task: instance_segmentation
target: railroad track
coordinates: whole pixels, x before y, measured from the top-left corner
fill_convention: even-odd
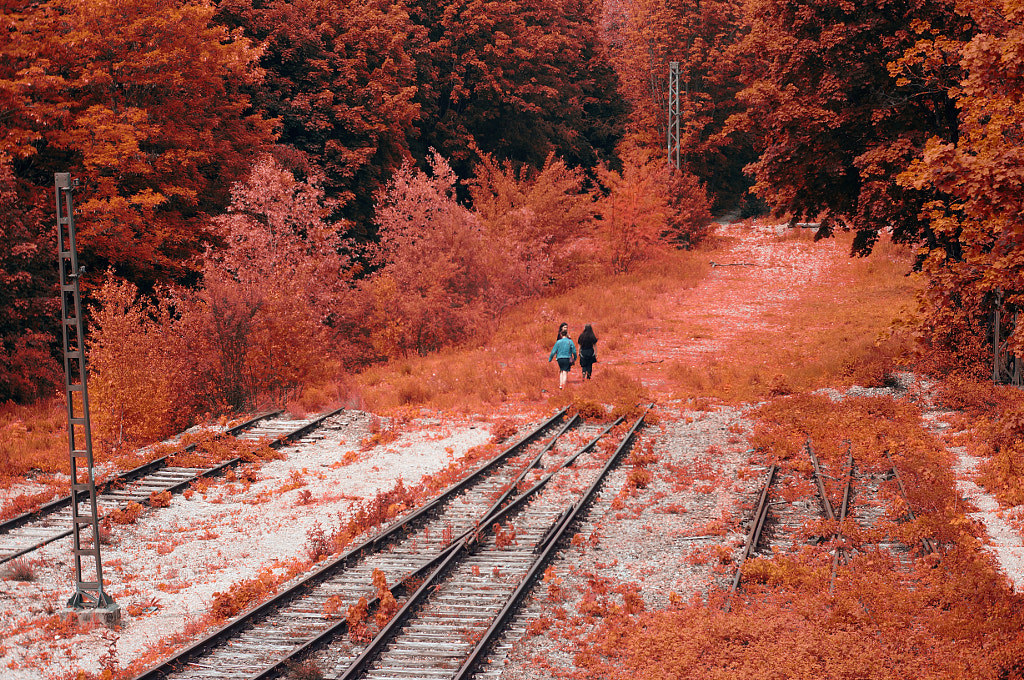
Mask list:
[[[557,428],[567,409],[563,409],[422,508],[407,514],[365,542],[323,565],[267,602],[252,608],[170,659],[138,676],[137,680],[177,678],[255,678],[289,663],[292,656],[347,630],[347,608],[365,599],[369,608],[375,606],[379,587],[374,580],[384,578],[400,596],[453,551],[454,547],[485,524],[509,502],[538,474],[537,467],[563,455],[555,449],[568,431],[580,422],[576,415]]]
[[[907,506],[910,520],[915,517],[897,468],[887,451],[889,468],[879,472],[858,471],[850,449],[840,478],[827,475],[808,438],[805,448],[812,466],[817,501],[814,505],[806,499],[790,502],[771,500],[771,487],[785,476],[793,477],[793,473],[784,473],[774,464],[767,469],[766,481],[760,492],[751,520],[751,525],[730,586],[730,595],[739,589],[744,561],[758,552],[763,538],[768,544],[787,549],[794,548],[793,542],[788,536],[813,519],[826,519],[837,524],[837,531],[830,536],[820,538],[834,543],[830,583],[831,593],[839,563],[848,563],[851,549],[845,548],[844,528],[851,521],[864,528],[872,528],[884,513],[884,508],[875,501],[884,482],[895,479],[898,484],[898,490]],[[873,544],[876,548],[890,551],[903,566],[910,566],[911,548],[898,541],[887,539]],[[842,483],[841,501],[836,508],[831,501],[827,486],[827,478]],[[921,541],[924,552],[932,552],[935,548],[932,541],[926,538]],[[862,503],[853,504],[856,496],[862,497]]]
[[[492,515],[480,530],[459,543],[405,602],[403,606],[360,653],[350,640],[336,638],[311,658],[316,668],[328,670],[324,676],[349,680],[357,677],[384,680],[407,678],[465,678],[484,663],[556,550],[559,543],[589,507],[610,470],[620,461],[644,419],[642,415],[610,454],[595,451],[595,444],[613,428],[607,427],[499,512]],[[262,680],[282,676],[287,667],[280,667],[258,677]]]
[[[151,494],[165,492],[178,493],[184,490],[199,478],[217,475],[242,462],[238,457],[208,468],[176,467],[168,464],[169,456],[164,456],[105,481],[97,486],[97,500],[99,511],[103,514],[122,508],[133,502],[148,506]],[[0,564],[16,559],[52,542],[71,535],[71,495],[46,504],[38,509],[0,523]],[[327,419],[343,411],[339,409],[311,419],[295,420],[280,417],[280,410],[258,416],[225,431],[219,436],[234,436],[241,439],[266,440],[271,448],[279,448],[293,442],[314,436],[313,432]],[[195,443],[185,447],[186,453],[195,449]],[[83,491],[78,498],[85,496]]]

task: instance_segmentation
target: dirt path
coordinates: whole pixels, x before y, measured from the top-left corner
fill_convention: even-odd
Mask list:
[[[653,306],[666,311],[651,326],[644,339],[637,339],[636,361],[652,364],[654,369],[643,377],[649,388],[658,391],[668,391],[665,377],[661,370],[668,362],[677,361],[685,365],[700,366],[725,359],[730,353],[742,351],[738,340],[751,332],[769,334],[780,333],[781,323],[810,284],[821,282],[847,254],[835,240],[814,243],[809,238],[785,237],[786,227],[734,225],[721,226],[716,233],[730,245],[725,249],[708,255],[715,264],[706,280],[698,287],[667,292]]]

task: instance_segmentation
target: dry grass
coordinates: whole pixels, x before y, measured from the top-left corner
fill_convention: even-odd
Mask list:
[[[821,279],[801,287],[794,300],[782,311],[764,313],[754,329],[739,329],[729,349],[702,363],[669,359],[659,363],[659,377],[668,392],[651,392],[652,364],[642,348],[655,334],[664,345],[681,345],[694,339],[716,337],[725,323],[717,312],[730,302],[708,300],[706,312],[686,318],[669,318],[680,293],[699,287],[711,269],[709,262],[726,254],[735,239],[719,236],[712,247],[677,253],[639,273],[622,276],[604,275],[562,294],[523,304],[508,313],[487,340],[474,347],[453,348],[427,357],[407,357],[372,368],[358,377],[362,399],[374,411],[397,411],[421,407],[476,412],[507,402],[521,402],[525,407],[566,403],[579,396],[611,404],[645,398],[717,399],[727,401],[747,401],[825,386],[884,385],[911,347],[904,337],[887,338],[893,322],[912,302],[917,283],[908,276],[912,251],[883,240],[869,258],[848,259],[849,237],[840,236],[837,243],[810,244],[814,232],[793,229],[777,239],[781,246],[794,243],[813,253],[828,248],[834,261]],[[600,338],[595,380],[582,384],[574,367],[566,394],[557,394],[557,370],[546,361],[559,322],[568,321],[573,334],[591,322]]]
[[[710,268],[706,251],[680,251],[637,273],[618,276],[604,276],[560,294],[528,302],[509,311],[486,340],[473,347],[452,348],[429,356],[397,359],[365,371],[358,379],[363,400],[373,411],[394,411],[415,406],[472,412],[513,400],[535,406],[547,403],[553,392],[557,392],[557,368],[547,361],[559,322],[568,321],[572,332],[578,333],[585,323],[592,323],[600,339],[598,354],[628,355],[630,336],[642,335],[647,325],[659,315],[653,301],[664,292],[697,286]],[[599,363],[595,370],[596,379],[587,384],[570,383],[574,391],[612,404],[645,393],[636,375]],[[568,395],[554,395],[555,404],[572,398]]]
[[[913,252],[885,240],[869,258],[850,259],[842,255],[824,280],[803,288],[797,300],[782,314],[763,319],[774,328],[772,333],[752,329],[741,333],[731,349],[701,367],[675,362],[667,369],[680,398],[716,398],[729,401],[748,401],[828,386],[840,388],[849,385],[882,386],[910,353],[911,343],[905,335],[891,333],[895,323],[912,304],[918,283],[909,276]],[[810,240],[811,234],[799,231],[778,240]],[[840,253],[848,252],[849,237],[840,237]],[[701,332],[699,328],[680,330],[682,334]]]
[[[19,557],[9,562],[6,566],[4,572],[4,578],[8,580],[24,582],[31,582],[36,580],[34,565],[27,557]]]
[[[0,487],[6,488],[14,481],[20,480],[33,468],[43,473],[67,472],[69,465],[65,407],[62,399],[55,398],[23,407],[10,402],[0,405]]]

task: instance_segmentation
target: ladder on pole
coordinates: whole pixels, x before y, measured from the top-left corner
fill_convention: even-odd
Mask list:
[[[58,255],[62,317],[62,352],[65,370],[65,386],[71,478],[73,547],[75,572],[75,592],[66,605],[72,609],[118,609],[114,601],[104,590],[100,549],[96,491],[85,360],[84,332],[75,233],[72,203],[72,182],[70,173],[55,173],[55,185],[58,239]]]

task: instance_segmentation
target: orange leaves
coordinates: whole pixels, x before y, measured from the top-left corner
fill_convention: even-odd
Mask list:
[[[270,569],[263,569],[255,578],[244,580],[234,584],[225,592],[215,592],[210,607],[210,615],[221,620],[230,618],[252,605],[262,600],[276,589],[279,580]]]
[[[5,504],[0,514],[0,521],[6,520],[36,509],[53,498],[55,494],[54,490],[50,489],[33,494],[20,494],[14,497],[13,500]]]
[[[1021,197],[1024,186],[1019,145],[1008,141],[1019,137],[1024,128],[1024,118],[1018,106],[1024,87],[1021,69],[1020,45],[1024,42],[1024,31],[1012,20],[999,19],[985,3],[968,3],[964,8],[965,21],[976,22],[973,31],[967,34],[945,29],[930,32],[894,66],[902,77],[914,77],[949,87],[960,113],[956,139],[929,138],[923,157],[897,178],[900,185],[933,192],[937,199],[927,204],[923,217],[937,238],[926,244],[928,258],[922,258],[930,289],[918,299],[923,316],[920,328],[928,345],[952,352],[958,364],[974,364],[982,353],[991,355],[990,315],[1005,304],[1004,338],[1012,328],[1014,315],[1024,301],[1020,298],[1024,225],[1020,216],[1024,204]],[[1024,338],[1012,334],[1008,350],[1020,356]],[[1008,11],[1011,3],[995,3]]]
[[[382,629],[390,620],[398,610],[399,606],[391,591],[388,587],[386,577],[384,573],[378,569],[374,569],[372,577],[378,600],[377,611],[375,615],[375,622],[379,630]]]
[[[608,195],[597,205],[600,213],[599,230],[600,242],[605,252],[605,258],[614,272],[619,273],[630,271],[655,254],[657,249],[668,245],[661,235],[667,230],[669,220],[667,197],[665,190],[669,172],[666,164],[649,153],[636,150],[632,158],[627,158],[622,173],[604,168],[599,169],[598,178]]]
[[[495,523],[492,528],[495,539],[495,546],[498,548],[505,548],[510,546],[516,542],[516,532],[514,526],[510,520],[504,528],[500,523]]]
[[[145,508],[140,504],[135,502],[129,502],[125,507],[111,512],[104,518],[114,523],[123,525],[134,524],[139,518]]]
[[[1017,440],[1012,445],[1002,447],[990,458],[981,464],[977,481],[988,490],[994,493],[1003,507],[1012,507],[1024,504],[1024,442]]]
[[[348,626],[348,632],[350,637],[353,641],[362,642],[368,641],[371,636],[369,629],[366,623],[368,612],[368,603],[366,597],[360,597],[357,603],[348,607],[346,619]]]
[[[126,5],[95,1],[61,2],[28,7],[20,14],[8,13],[11,36],[4,51],[12,72],[4,72],[4,88],[18,92],[17,140],[29,132],[44,140],[32,147],[19,145],[19,154],[37,156],[33,162],[67,168],[84,181],[80,198],[79,243],[87,263],[96,258],[147,284],[187,268],[185,260],[200,253],[210,238],[204,216],[223,207],[229,185],[243,174],[251,150],[271,141],[272,125],[253,112],[240,88],[258,79],[253,65],[259,53],[247,40],[213,23],[213,5],[146,0]],[[215,163],[218,173],[207,171]]]
[[[109,278],[96,294],[100,304],[94,311],[93,329],[89,339],[91,413],[98,442],[111,448],[159,439],[182,429],[188,425],[198,406],[195,390],[199,387],[191,352],[190,340],[194,337],[182,320],[172,315],[169,299],[152,304],[140,297],[134,285]]]
[[[563,580],[557,576],[556,570],[554,566],[550,566],[545,570],[542,581],[547,585],[547,599],[554,602],[559,602],[565,600],[567,595]]]
[[[487,153],[479,152],[480,161],[475,167],[475,177],[469,181],[474,210],[488,230],[489,237],[502,252],[501,257],[518,259],[514,266],[506,266],[505,276],[510,280],[502,287],[512,294],[503,303],[509,306],[516,298],[534,295],[551,279],[561,282],[572,282],[581,275],[576,270],[585,263],[586,252],[579,247],[580,240],[591,236],[594,208],[591,198],[583,189],[583,173],[578,169],[570,170],[563,161],[549,155],[541,169],[533,171],[525,167],[516,170],[511,163],[501,163]]]
[[[330,620],[334,620],[340,618],[340,614],[342,610],[343,602],[340,596],[337,595],[333,595],[325,601],[323,608],[323,614],[325,619]]]
[[[499,420],[493,424],[490,431],[492,443],[500,443],[508,440],[518,432],[519,428],[515,420],[506,417]]]
[[[157,492],[155,491],[150,494],[149,501],[149,505],[154,508],[169,507],[172,496],[171,492],[168,490],[161,492]]]
[[[664,160],[643,149],[628,147],[622,150],[624,168],[621,173],[602,166],[597,170],[597,177],[604,191],[604,197],[598,199],[598,239],[610,268],[617,273],[631,271],[676,241],[700,240],[685,235],[705,229],[710,221],[710,211],[703,188],[696,182],[672,174]]]

